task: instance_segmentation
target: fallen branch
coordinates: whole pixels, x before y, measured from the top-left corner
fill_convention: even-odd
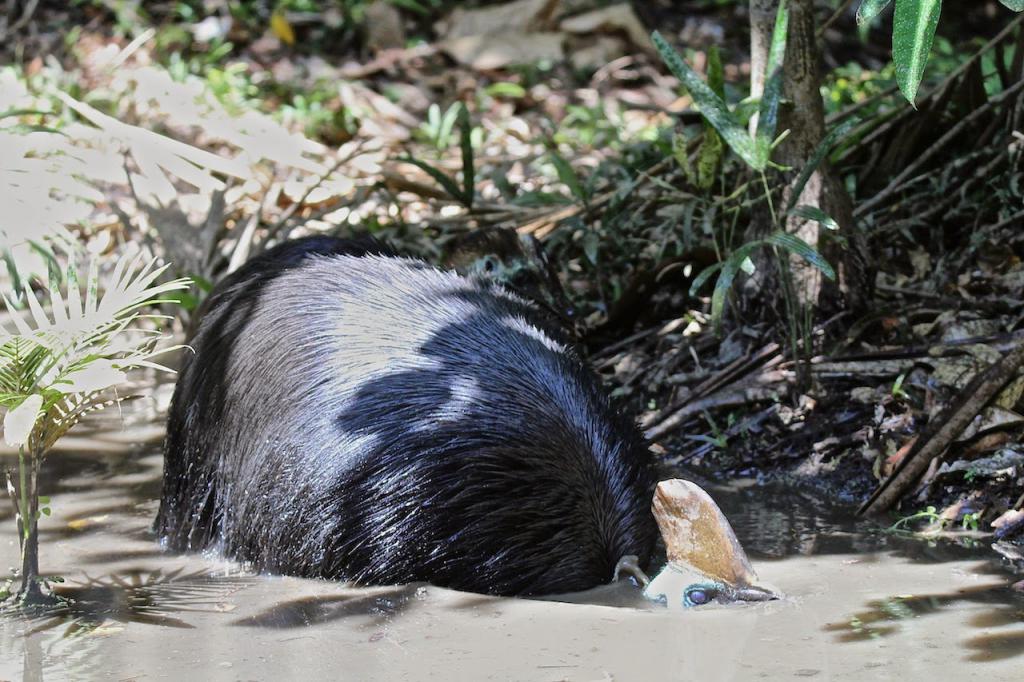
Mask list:
[[[888,510],[909,490],[935,459],[939,457],[985,406],[1016,373],[1024,362],[1024,344],[1020,344],[972,380],[957,399],[931,421],[918,439],[915,449],[905,457],[895,471],[882,483],[857,511],[858,515],[877,514]]]

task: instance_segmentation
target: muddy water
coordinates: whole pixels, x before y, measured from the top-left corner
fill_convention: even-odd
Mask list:
[[[492,598],[419,585],[358,590],[327,582],[255,575],[213,557],[164,554],[150,532],[160,488],[159,424],[142,407],[86,423],[47,463],[45,493],[52,496],[53,516],[42,519],[42,572],[66,578],[60,592],[75,601],[62,612],[46,618],[0,617],[0,679],[231,680],[345,679],[360,680],[777,680],[949,680],[974,675],[987,680],[1021,680],[1024,667],[1024,599],[1008,587],[1013,580],[984,549],[906,539],[845,522],[845,510],[820,511],[821,506],[782,491],[754,488],[710,491],[724,506],[762,579],[788,595],[781,601],[735,607],[709,607],[677,614],[644,605],[629,585],[612,586],[556,601]],[[0,505],[0,567],[17,565],[17,544],[9,507]]]

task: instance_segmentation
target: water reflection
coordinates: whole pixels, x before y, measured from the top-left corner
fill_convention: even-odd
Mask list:
[[[252,616],[234,621],[231,625],[252,626],[279,629],[316,625],[353,617],[370,616],[376,625],[382,625],[411,606],[418,598],[422,599],[426,593],[425,588],[414,584],[387,588],[362,590],[349,594],[309,597],[280,602]]]
[[[110,628],[120,624],[135,623],[177,628],[193,628],[178,615],[193,612],[215,613],[232,611],[236,606],[230,601],[233,595],[253,583],[254,578],[216,576],[204,571],[185,572],[183,568],[168,571],[132,569],[100,578],[87,577],[83,580],[69,582],[54,589],[57,595],[67,600],[65,604],[36,618],[25,634],[29,636],[63,627],[63,637],[70,637],[102,628]]]
[[[796,556],[817,556],[833,554],[856,554],[861,563],[876,561],[880,553],[912,560],[919,563],[939,563],[988,557],[992,560],[986,571],[1000,574],[997,557],[989,549],[991,540],[981,537],[951,534],[929,537],[907,532],[890,531],[891,520],[855,519],[853,506],[831,504],[827,501],[805,496],[796,491],[773,485],[737,489],[710,486],[710,491],[725,512],[738,537],[753,560],[778,560]]]
[[[974,652],[966,658],[970,661],[987,661],[1008,658],[1024,654],[1024,597],[1004,583],[967,588],[944,594],[902,595],[869,601],[864,610],[856,612],[845,621],[827,625],[824,630],[835,633],[837,642],[848,643],[889,637],[901,632],[907,624],[925,617],[937,615],[948,609],[963,609],[978,605],[985,609],[965,621],[967,625],[988,631],[995,630],[966,639],[964,646]]]

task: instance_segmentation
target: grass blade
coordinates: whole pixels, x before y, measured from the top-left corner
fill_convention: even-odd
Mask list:
[[[463,188],[462,203],[471,210],[475,192],[475,175],[474,156],[472,144],[472,126],[470,121],[468,109],[465,104],[460,104],[458,118],[458,123],[460,130],[460,142],[463,171]]]
[[[410,156],[400,158],[401,162],[409,163],[418,167],[427,173],[455,200],[462,202],[463,197],[463,193],[454,180],[433,166]]]

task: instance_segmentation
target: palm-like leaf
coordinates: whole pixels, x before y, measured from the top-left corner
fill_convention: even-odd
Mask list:
[[[185,288],[188,280],[159,281],[167,266],[157,266],[155,259],[147,259],[141,254],[121,256],[113,270],[110,283],[101,294],[99,288],[99,269],[95,260],[90,263],[84,292],[80,291],[78,273],[74,266],[68,267],[66,292],[60,291],[55,278],[51,279],[47,307],[27,284],[23,287],[30,318],[23,318],[5,294],[4,299],[13,322],[14,332],[0,324],[0,406],[12,412],[32,396],[40,396],[42,400],[34,426],[20,441],[34,451],[43,453],[87,412],[110,403],[104,390],[124,380],[126,370],[137,367],[166,369],[150,360],[158,353],[157,344],[167,337],[157,329],[141,327],[137,322],[164,316],[145,312],[144,308],[158,302],[169,292]]]

